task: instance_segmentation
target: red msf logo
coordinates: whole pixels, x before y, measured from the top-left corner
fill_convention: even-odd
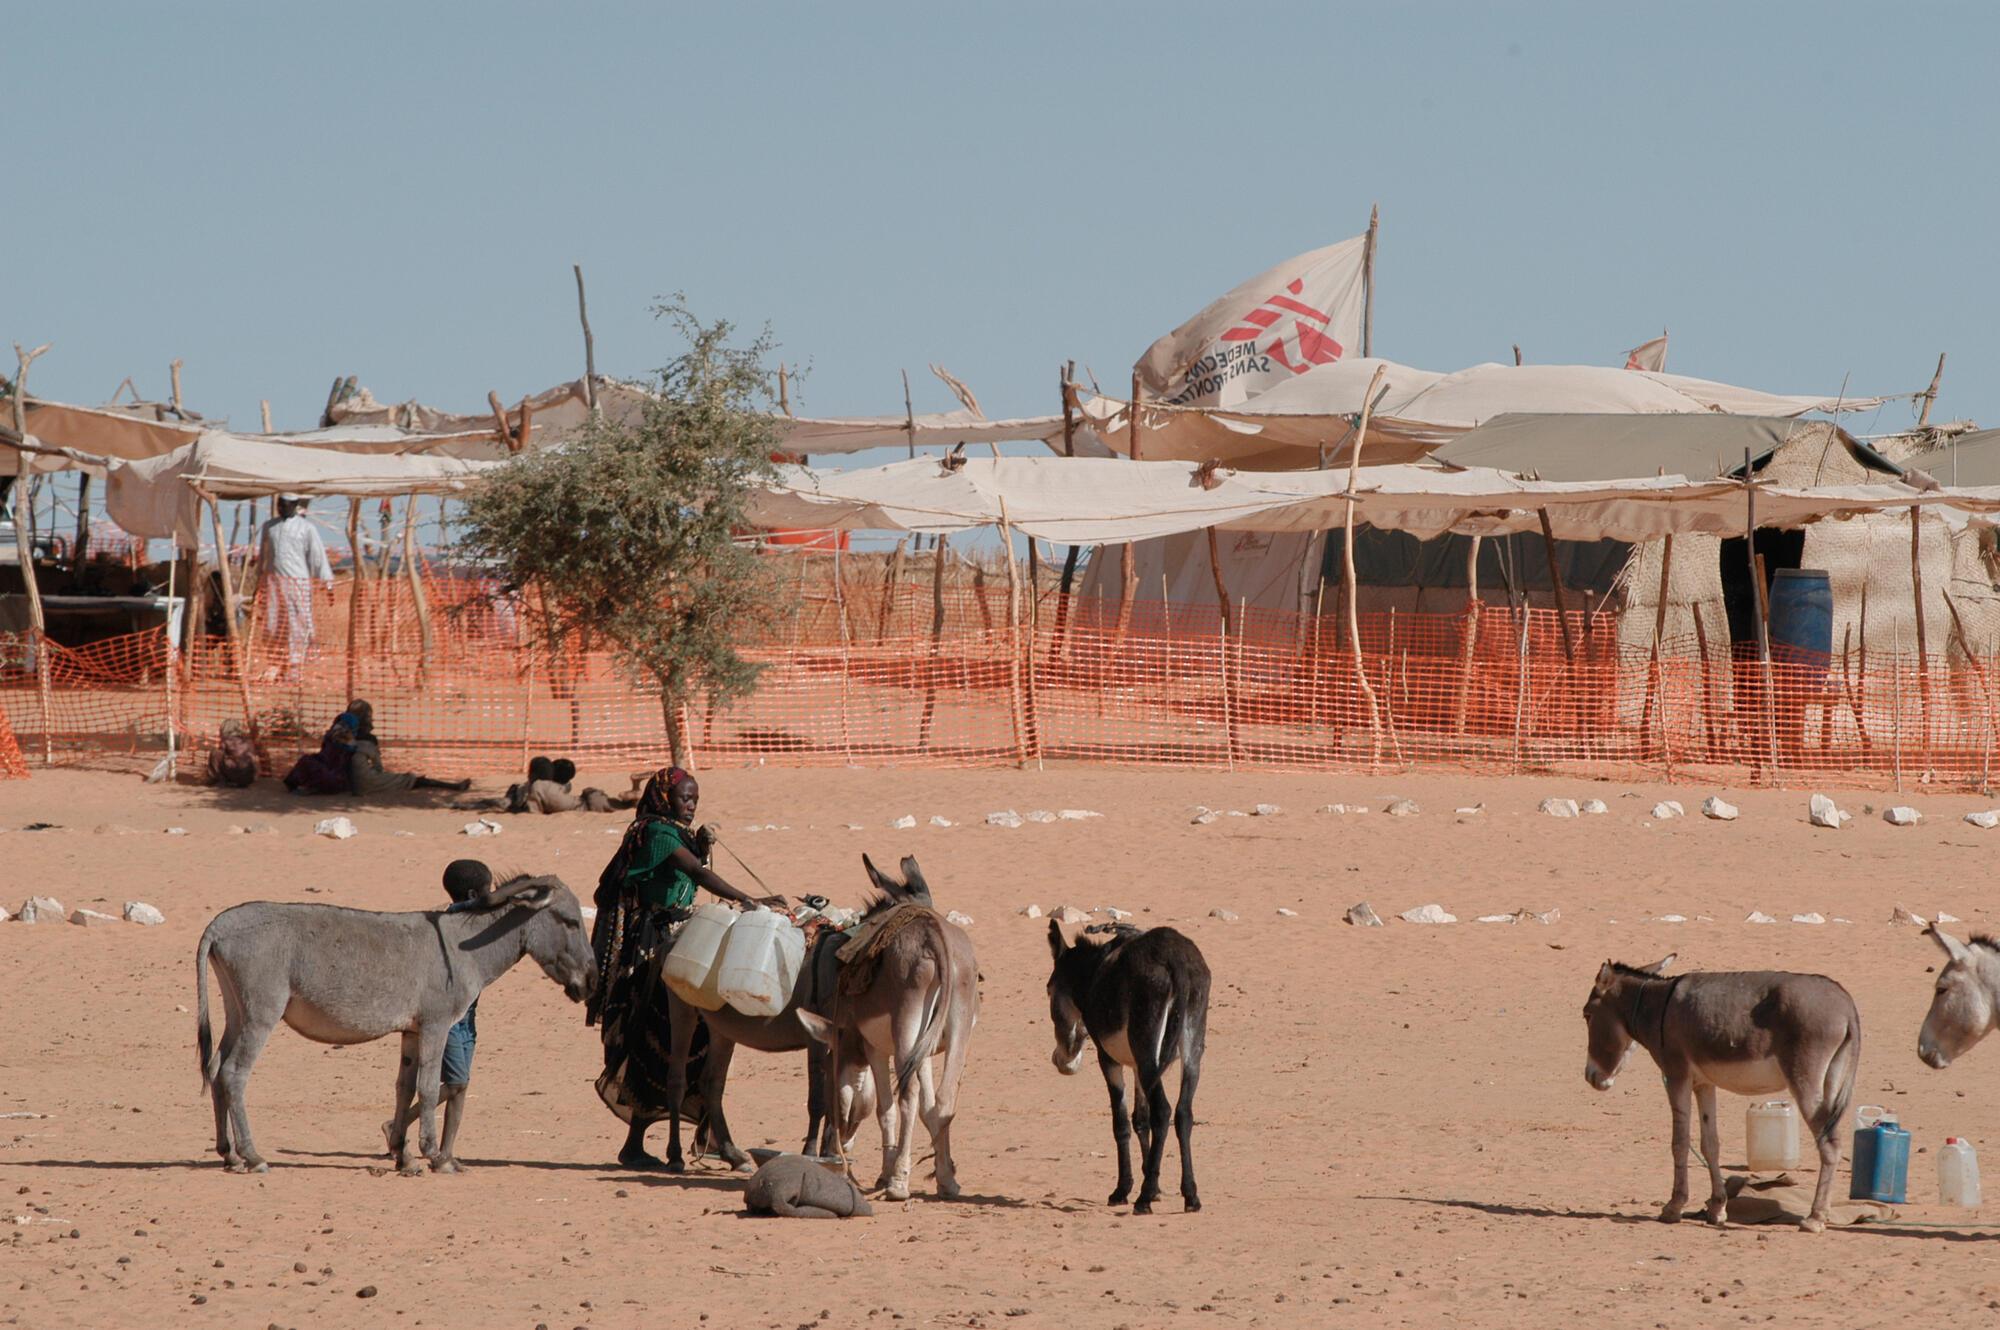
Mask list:
[[[1294,298],[1303,291],[1303,279],[1294,279],[1283,291],[1270,297],[1244,317],[1243,322],[1227,330],[1219,339],[1224,343],[1254,341],[1282,320],[1288,312],[1293,315],[1297,344],[1297,360],[1287,354],[1284,335],[1276,336],[1263,351],[1292,373],[1303,374],[1314,366],[1335,363],[1345,350],[1326,330],[1330,315]]]

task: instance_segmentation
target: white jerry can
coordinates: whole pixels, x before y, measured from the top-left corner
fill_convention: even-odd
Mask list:
[[[663,966],[663,979],[672,993],[691,1006],[704,1011],[717,1010],[725,1004],[720,989],[722,974],[721,959],[730,935],[741,916],[733,909],[719,903],[708,903],[697,908],[678,934]]]
[[[804,934],[786,915],[760,907],[740,914],[729,932],[718,968],[720,1000],[744,1015],[764,1017],[779,1015],[789,1003],[804,958]]]

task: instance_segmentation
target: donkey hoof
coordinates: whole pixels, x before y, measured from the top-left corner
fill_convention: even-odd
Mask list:
[[[1825,1221],[1823,1217],[1810,1214],[1800,1222],[1799,1227],[1802,1232],[1813,1233],[1823,1232],[1825,1228]]]
[[[959,1198],[963,1192],[961,1187],[956,1181],[948,1182],[940,1180],[937,1185],[937,1195],[940,1199],[951,1200]]]
[[[447,1157],[432,1161],[432,1171],[443,1174],[457,1174],[463,1171],[457,1159]]]
[[[1110,1206],[1118,1206],[1126,1204],[1130,1200],[1131,1192],[1129,1185],[1114,1191],[1107,1199],[1106,1204]]]
[[[1668,1204],[1658,1215],[1658,1221],[1664,1224],[1676,1224],[1680,1222],[1682,1217],[1682,1207],[1677,1204]]]
[[[1708,1203],[1703,1212],[1703,1218],[1709,1224],[1718,1228],[1727,1226],[1727,1204],[1725,1199],[1717,1199]]]
[[[1153,1204],[1151,1200],[1141,1199],[1134,1203],[1132,1210],[1133,1215],[1149,1215],[1153,1213]]]
[[[1189,1213],[1199,1212],[1202,1207],[1198,1196],[1191,1195],[1184,1197],[1184,1212]]]
[[[911,1193],[907,1181],[890,1183],[883,1192],[886,1200],[899,1202],[909,1200]]]

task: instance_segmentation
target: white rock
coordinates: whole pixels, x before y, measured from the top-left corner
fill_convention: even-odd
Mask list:
[[[1192,825],[1207,825],[1219,820],[1222,815],[1212,810],[1204,810],[1191,819]]]
[[[1236,921],[1239,917],[1238,913],[1223,907],[1215,907],[1209,913],[1209,917],[1228,922]]]
[[[1575,800],[1566,798],[1551,798],[1542,799],[1538,807],[1538,812],[1548,816],[1565,819],[1574,818],[1579,815],[1579,806]]]
[[[165,924],[165,915],[155,907],[147,903],[139,901],[125,901],[123,907],[123,917],[125,921],[135,924],[150,926]]]
[[[1064,924],[1082,924],[1088,921],[1088,913],[1074,906],[1063,905],[1050,912],[1051,917]]]
[[[598,913],[596,907],[588,905],[580,906],[580,913],[583,920],[587,923],[594,921]]]
[[[0,906],[0,924],[5,922],[13,917],[12,913],[3,906]]]
[[[1283,907],[1278,907],[1276,912],[1280,917],[1294,918],[1299,917],[1299,912]]]
[[[1348,805],[1339,803],[1331,803],[1320,806],[1316,811],[1319,813],[1326,814],[1343,815],[1349,811]]]
[[[1747,924],[1773,924],[1777,922],[1776,918],[1760,911],[1753,911],[1743,920]]]
[[[1023,821],[1019,814],[1010,809],[991,813],[986,816],[986,825],[1007,828],[1013,828],[1023,826]]]
[[[1228,810],[1224,815],[1230,817],[1242,818],[1249,816],[1241,810]]]
[[[23,924],[62,922],[67,916],[65,908],[58,899],[46,896],[32,896],[26,900],[15,917]]]
[[[1816,912],[1809,912],[1793,915],[1790,921],[1796,924],[1815,925],[1822,925],[1827,922],[1824,916]]]
[[[1134,917],[1131,912],[1116,907],[1104,906],[1099,908],[1096,912],[1105,916],[1114,921],[1121,921],[1130,919]]]
[[[1715,820],[1735,820],[1739,815],[1738,808],[1717,796],[1711,796],[1704,800],[1701,810],[1705,817]]]
[[[1512,914],[1478,916],[1476,922],[1483,924],[1506,924],[1511,925],[1517,922],[1516,916]]]
[[[1686,815],[1683,806],[1677,801],[1669,800],[1656,803],[1651,812],[1652,818],[1657,821],[1663,821]]]
[[[461,827],[461,834],[468,836],[493,836],[501,834],[504,830],[503,825],[491,818],[482,817]],[[745,830],[755,830],[758,828],[750,827]]]
[[[1598,815],[1608,813],[1608,807],[1602,800],[1593,798],[1583,801],[1579,806],[1579,811],[1586,815]]]
[[[1904,805],[1897,805],[1886,809],[1883,815],[1884,820],[1895,826],[1906,826],[1918,824],[1922,819],[1922,815],[1912,807]]]
[[[1027,821],[1039,824],[1052,824],[1058,820],[1057,814],[1047,810],[1031,810],[1026,816]]]
[[[1038,904],[1031,903],[1018,912],[1020,916],[1030,919],[1037,919],[1042,918],[1044,913]]]
[[[929,820],[929,825],[935,828],[950,828],[955,824],[941,815],[933,815]]]
[[[1667,914],[1658,917],[1657,922],[1674,924],[1683,923],[1687,921],[1685,916],[1677,914]]]
[[[1459,807],[1454,810],[1456,815],[1465,816],[1476,815],[1482,813],[1484,808],[1483,803],[1466,807]]]
[[[1388,815],[1400,817],[1412,816],[1418,814],[1420,810],[1416,802],[1406,798],[1399,798],[1389,803],[1384,810]]]
[[[946,921],[961,928],[966,928],[972,926],[974,922],[973,918],[958,911],[954,910],[947,913]]]
[[[1383,923],[1368,901],[1364,901],[1349,908],[1344,917],[1350,925],[1362,927],[1384,927]]]
[[[76,925],[88,927],[97,927],[119,923],[116,917],[86,908],[79,908],[71,914],[69,922]]]
[[[317,823],[314,829],[314,835],[340,840],[351,838],[357,834],[357,829],[349,819],[343,816],[324,819]]]
[[[1438,904],[1432,903],[1410,909],[1402,913],[1400,917],[1405,922],[1416,924],[1449,924],[1457,922],[1456,917],[1448,913]]]
[[[1809,804],[1809,822],[1815,826],[1832,829],[1837,829],[1851,819],[1851,815],[1840,809],[1830,797],[1817,793],[1812,795]]]
[[[1925,926],[1927,922],[1923,916],[1914,913],[1900,906],[1892,907],[1889,923],[1898,925],[1911,925],[1919,927]]]
[[[391,834],[398,838],[414,838],[416,833],[406,830],[397,830]]]
[[[181,827],[170,827],[165,829],[164,834],[170,836],[185,836],[189,834],[185,828]]]
[[[1058,819],[1078,821],[1104,817],[1102,813],[1091,810],[1081,809],[1063,809],[1058,812]]]
[[[912,829],[918,824],[914,815],[904,815],[897,818],[890,823],[890,828],[901,830]]]
[[[1935,922],[1940,924],[1949,923],[1957,923],[1962,922],[1959,918],[1947,912],[1939,911],[1935,917]]]
[[[859,832],[865,830],[864,826],[860,824],[843,824],[844,830],[851,832]],[[618,835],[623,833],[614,833]]]
[[[1966,823],[1982,829],[1992,829],[2000,825],[2000,809],[1966,813],[1963,819]]]
[[[1524,923],[1534,922],[1543,925],[1552,925],[1559,921],[1560,911],[1556,907],[1544,912],[1534,912],[1524,907],[1516,911],[1514,916],[1517,922]]]
[[[1266,817],[1278,815],[1281,810],[1276,804],[1260,803],[1255,805],[1252,811],[1252,816]]]

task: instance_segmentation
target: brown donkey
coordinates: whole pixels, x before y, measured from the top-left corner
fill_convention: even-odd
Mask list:
[[[1677,1223],[1688,1198],[1689,1099],[1699,1101],[1703,1153],[1712,1186],[1704,1217],[1717,1226],[1725,1222],[1726,1196],[1720,1166],[1715,1092],[1719,1088],[1746,1096],[1788,1091],[1817,1143],[1820,1167],[1812,1208],[1799,1227],[1808,1232],[1822,1231],[1839,1158],[1838,1129],[1849,1104],[1860,1053],[1859,1015],[1847,990],[1826,976],[1775,972],[1691,973],[1669,978],[1663,973],[1676,957],[1672,954],[1651,966],[1635,967],[1605,961],[1582,1012],[1589,1032],[1585,1079],[1595,1090],[1609,1090],[1635,1042],[1649,1051],[1663,1075],[1673,1114],[1674,1192],[1658,1218]]]

